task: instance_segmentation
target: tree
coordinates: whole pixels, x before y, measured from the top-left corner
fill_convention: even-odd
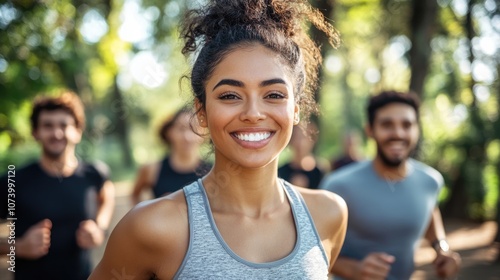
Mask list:
[[[109,25],[105,19],[114,8],[110,1],[74,1],[64,0],[43,2],[33,1],[8,1],[0,5],[2,17],[0,21],[0,38],[3,43],[0,46],[0,64],[4,65],[0,81],[0,91],[6,95],[1,98],[6,101],[0,105],[0,115],[8,116],[6,122],[0,122],[0,150],[20,146],[31,136],[26,126],[30,110],[29,105],[34,96],[41,93],[50,94],[54,91],[63,88],[71,89],[80,95],[86,107],[88,131],[93,131],[93,118],[97,115],[105,115],[100,112],[107,104],[100,105],[101,97],[107,91],[114,88],[104,88],[100,85],[96,86],[93,82],[91,73],[98,67],[105,76],[115,76],[118,68],[100,67],[104,64],[100,47],[102,42],[99,37],[95,42],[88,41],[82,31],[89,14],[101,19],[101,25],[92,33],[100,33],[101,38],[105,34]],[[19,162],[18,155],[10,151],[6,157],[2,157],[2,166],[10,162]],[[82,148],[76,153],[82,157],[93,157],[91,148]],[[82,147],[95,146],[97,138],[89,139],[84,132],[84,142]],[[131,164],[130,148],[126,147],[122,150],[126,163]],[[122,134],[117,139],[127,139],[127,136]],[[110,131],[116,133],[122,130]]]
[[[431,49],[430,43],[435,34],[436,18],[438,11],[437,1],[433,0],[412,0],[412,13],[410,25],[410,34],[412,46],[410,50],[410,62],[411,76],[409,88],[421,97],[424,96],[424,83],[427,76],[432,52]]]

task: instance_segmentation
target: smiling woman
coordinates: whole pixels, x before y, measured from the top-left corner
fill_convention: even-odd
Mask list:
[[[344,201],[333,193],[296,187],[277,177],[278,158],[290,139],[294,125],[298,124],[301,117],[306,119],[316,109],[312,94],[316,80],[317,67],[320,60],[318,49],[301,28],[303,19],[308,19],[336,40],[336,33],[306,1],[228,0],[224,1],[209,1],[203,9],[189,11],[181,33],[186,41],[183,54],[198,53],[190,78],[194,93],[195,115],[201,127],[207,129],[214,147],[215,160],[211,171],[201,179],[166,197],[138,205],[123,218],[112,233],[104,256],[90,279],[108,279],[119,270],[137,279],[235,279],[239,278],[260,279],[326,279],[343,243],[346,229],[347,211]]]
[[[293,128],[293,121],[298,120],[299,108],[295,101],[293,93],[293,82],[281,62],[277,59],[272,51],[259,44],[254,44],[237,49],[226,55],[222,61],[216,66],[206,84],[206,104],[204,108],[201,102],[197,102],[198,112],[198,118],[206,120],[202,125],[209,128],[212,140],[215,146],[215,157],[222,161],[226,161],[249,167],[258,167],[277,163],[277,158],[288,142]],[[222,162],[221,166],[227,166],[226,162]]]

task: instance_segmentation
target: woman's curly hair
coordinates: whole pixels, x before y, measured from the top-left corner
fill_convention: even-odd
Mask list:
[[[205,103],[205,84],[217,64],[230,52],[236,48],[257,42],[279,54],[284,64],[288,66],[295,83],[294,94],[301,109],[302,116],[307,118],[311,112],[316,113],[317,107],[314,98],[314,92],[317,88],[317,79],[318,69],[321,63],[321,57],[319,49],[306,32],[307,22],[311,23],[319,29],[326,33],[332,46],[336,47],[340,41],[338,32],[328,23],[320,12],[309,5],[306,0],[209,0],[204,7],[188,11],[182,24],[181,35],[185,42],[182,53],[186,55],[191,54],[197,54],[190,77],[195,97],[204,107]]]

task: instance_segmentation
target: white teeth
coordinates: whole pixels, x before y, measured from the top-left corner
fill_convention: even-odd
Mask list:
[[[255,142],[264,140],[270,137],[271,133],[269,132],[265,132],[261,133],[257,133],[239,134],[235,134],[236,137],[241,140],[251,142]]]

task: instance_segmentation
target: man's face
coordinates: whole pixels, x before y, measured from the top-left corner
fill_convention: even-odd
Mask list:
[[[367,128],[368,135],[376,141],[377,147],[377,156],[385,165],[393,167],[398,167],[408,159],[411,153],[415,149],[419,136],[419,129],[416,112],[411,106],[403,103],[392,103],[380,108],[376,111],[373,126]]]
[[[33,135],[37,141],[41,144],[44,155],[56,159],[62,155],[69,149],[73,149],[81,141],[82,131],[76,127],[75,120],[71,114],[63,110],[55,110],[53,111],[42,111],[39,116],[37,128],[33,131]]]

